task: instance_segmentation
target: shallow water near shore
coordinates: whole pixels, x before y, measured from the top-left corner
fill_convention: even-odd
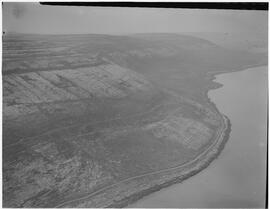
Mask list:
[[[136,208],[145,207],[165,208],[174,207],[186,208],[190,207],[211,208],[251,208],[263,208],[265,203],[266,177],[267,122],[267,66],[261,66],[237,72],[218,75],[214,81],[223,84],[221,88],[210,90],[208,94],[211,101],[215,103],[220,112],[226,115],[230,119],[232,126],[230,137],[224,149],[218,158],[212,162],[210,166],[196,175],[183,182],[164,189],[159,192],[154,193],[144,198],[131,206]]]

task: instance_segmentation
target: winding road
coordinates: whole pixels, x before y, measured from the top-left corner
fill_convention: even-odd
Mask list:
[[[219,142],[223,140],[223,136],[227,127],[227,118],[224,116],[223,115],[222,126],[217,134],[218,134],[214,143],[201,153],[194,158],[194,159],[190,161],[175,167],[164,169],[148,173],[132,177],[126,179],[118,182],[114,184],[104,187],[96,191],[79,198],[71,200],[69,200],[59,204],[60,205],[54,206],[57,208],[63,207],[68,204],[75,203],[73,202],[85,200],[92,197],[97,194],[111,188],[126,182],[143,177],[148,176],[155,174],[157,174],[168,171],[172,171],[177,169],[182,168],[191,164],[198,160],[201,157],[208,152]]]
[[[199,154],[193,159],[192,160],[177,166],[160,170],[135,176],[128,178],[108,186],[102,188],[96,191],[79,198],[74,199],[63,202],[55,206],[56,208],[63,207],[68,204],[74,203],[74,202],[88,199],[96,195],[101,192],[102,192],[126,182],[152,175],[157,174],[164,172],[171,171],[187,166],[195,162],[200,159],[203,155],[210,151],[219,141],[223,139],[223,134],[227,127],[226,122],[223,122],[227,120],[223,115],[222,126],[220,129],[217,134],[216,140],[205,150],[201,153]],[[39,135],[20,139],[20,140],[14,143],[4,146],[3,149],[6,149],[31,139],[42,136],[47,135],[60,130],[64,130],[69,128],[79,126],[77,125],[72,125],[64,127],[63,127],[50,130]],[[141,115],[144,115],[153,111],[163,105],[164,104],[160,104],[153,107],[149,110],[143,113],[135,114],[124,118],[125,119],[130,118],[137,117]],[[117,117],[112,119],[85,124],[83,125],[91,125],[122,119],[124,117]],[[83,134],[81,135],[86,135],[90,133],[85,133],[87,134]],[[80,135],[75,136],[79,138]]]

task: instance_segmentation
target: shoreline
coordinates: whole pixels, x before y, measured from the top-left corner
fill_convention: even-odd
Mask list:
[[[123,208],[136,202],[137,201],[150,194],[161,190],[162,189],[181,182],[197,174],[201,171],[208,167],[214,160],[218,158],[219,154],[221,153],[225,146],[230,136],[231,130],[231,123],[228,117],[224,115],[221,116],[226,119],[225,123],[226,127],[224,131],[223,129],[222,135],[223,134],[220,144],[216,145],[218,146],[213,148],[208,152],[206,153],[206,159],[200,160],[201,163],[197,169],[196,165],[195,164],[195,169],[190,171],[189,170],[187,174],[184,174],[178,173],[178,176],[174,177],[169,180],[164,182],[165,183],[155,185],[132,195],[124,198],[106,207],[111,208]],[[195,163],[198,167],[198,163],[199,162]],[[210,153],[210,156],[207,156],[209,153]],[[213,153],[211,153],[212,150]]]
[[[199,169],[192,172],[192,171],[188,174],[183,177],[175,178],[168,181],[163,184],[152,186],[154,187],[147,189],[149,190],[142,191],[137,193],[139,194],[134,194],[134,197],[130,196],[125,204],[125,202],[124,202],[117,204],[115,204],[108,207],[125,207],[129,205],[134,203],[140,199],[154,192],[160,191],[162,189],[181,182],[197,174],[201,171],[207,168],[214,160],[218,158],[220,154],[225,147],[226,144],[229,139],[231,131],[231,123],[228,117],[219,112],[219,111],[215,103],[210,100],[209,94],[208,96],[209,91],[223,87],[223,84],[214,81],[218,75],[237,72],[247,70],[253,68],[259,67],[266,66],[268,67],[267,63],[265,64],[266,63],[262,64],[258,64],[250,66],[243,67],[229,72],[228,71],[210,72],[206,74],[210,76],[210,82],[217,84],[218,86],[211,88],[207,89],[203,94],[204,94],[208,101],[210,106],[215,109],[219,115],[221,115],[226,118],[227,126],[227,127],[224,131],[224,135],[221,143],[218,147],[218,152],[208,158],[206,163],[202,164]]]
[[[219,85],[219,86],[211,88],[206,91],[206,95],[208,95],[208,92],[211,90],[217,89],[222,87],[224,85],[219,83],[218,83],[214,81],[218,75],[231,73],[238,72],[246,70],[253,68],[261,67],[266,66],[268,67],[268,63],[264,63],[260,64],[252,65],[240,68],[236,70],[231,71],[227,72],[229,71],[208,72],[207,75],[209,75],[210,79],[210,82],[214,83]]]
[[[224,149],[225,145],[229,138],[231,130],[231,123],[228,117],[218,112],[219,116],[221,116],[222,122],[222,126],[218,137],[213,144],[210,145],[210,147],[194,159],[188,162],[186,165],[173,168],[167,169],[156,174],[151,174],[146,176],[147,183],[141,183],[145,181],[145,176],[139,178],[135,185],[138,187],[137,192],[135,188],[129,195],[130,186],[132,189],[132,184],[134,181],[126,181],[126,187],[121,188],[113,187],[109,186],[107,192],[109,194],[117,195],[117,198],[112,196],[103,204],[99,203],[98,199],[105,195],[106,197],[106,191],[105,193],[98,191],[93,199],[88,201],[87,200],[91,196],[81,198],[81,200],[76,200],[69,203],[63,203],[55,207],[93,207],[91,206],[94,201],[97,205],[94,203],[95,207],[110,208],[122,208],[127,207],[132,204],[146,196],[154,192],[156,192],[162,189],[170,186],[174,184],[179,183],[195,175],[206,168],[216,159],[217,159],[222,150]],[[155,177],[153,182],[149,181],[149,177]],[[140,188],[141,185],[146,188]],[[154,183],[156,179],[157,183]],[[148,182],[152,182],[149,185]]]
[[[133,204],[144,197],[149,195],[152,193],[157,192],[164,188],[166,188],[173,185],[178,183],[178,184],[191,177],[197,174],[201,171],[207,168],[214,160],[218,158],[220,154],[225,147],[226,144],[229,139],[231,131],[231,123],[228,117],[219,112],[219,111],[215,103],[210,100],[209,94],[208,96],[209,91],[223,87],[223,84],[215,82],[216,76],[220,75],[221,74],[232,73],[249,69],[250,68],[258,67],[268,65],[266,64],[256,64],[258,65],[250,66],[242,67],[242,68],[232,71],[229,72],[225,71],[213,72],[209,72],[206,74],[211,76],[209,81],[213,84],[214,83],[218,85],[218,86],[210,88],[209,88],[205,91],[203,93],[207,99],[211,109],[214,108],[214,111],[218,114],[222,116],[223,116],[223,121],[225,116],[226,124],[226,128],[223,133],[224,133],[224,135],[221,143],[217,150],[219,150],[214,155],[209,157],[206,163],[202,164],[199,169],[193,172],[191,172],[183,177],[179,174],[181,176],[174,178],[173,178],[162,184],[153,186],[148,189],[139,192],[119,201],[118,203],[113,204],[107,207],[118,208],[116,207],[121,208],[126,207],[129,205]]]
[[[157,180],[162,182],[152,185],[146,186],[146,188],[139,189],[134,191],[130,195],[128,189],[125,194],[125,190],[121,191],[120,189],[118,198],[109,198],[108,202],[98,207],[102,207],[119,208],[127,207],[132,204],[136,202],[146,196],[150,194],[161,190],[162,189],[183,181],[195,175],[209,166],[220,154],[224,148],[230,136],[231,130],[231,123],[228,117],[222,114],[218,109],[215,103],[211,101],[208,95],[208,91],[220,88],[224,85],[215,82],[220,85],[214,89],[213,85],[212,88],[207,88],[207,90],[203,92],[209,105],[209,108],[216,114],[221,117],[222,122],[224,126],[218,141],[217,139],[213,144],[209,146],[211,147],[206,153],[202,153],[202,156],[198,159],[191,163],[192,165],[190,169],[188,164],[188,166],[182,170],[177,170],[180,168],[175,168],[169,171],[168,170],[169,174],[165,174],[165,179],[164,177],[157,178]],[[241,69],[229,72],[214,72],[210,73],[209,82],[214,83],[217,75],[227,73],[231,73],[248,69],[253,67],[249,66]],[[80,207],[88,207],[88,204],[92,201],[83,201],[79,203],[75,201],[75,202],[70,204],[72,205],[75,203],[75,205],[86,205]],[[264,66],[266,65],[256,65],[255,67]],[[163,171],[165,173],[168,171]],[[140,183],[138,181],[138,186]],[[117,188],[115,192],[117,193]],[[65,205],[59,206],[61,207]]]

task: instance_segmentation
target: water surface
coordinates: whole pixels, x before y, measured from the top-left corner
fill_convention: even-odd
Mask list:
[[[267,126],[266,122],[267,118],[267,66],[252,68],[243,71],[218,75],[215,81],[224,85],[224,86],[218,89],[212,90],[208,94],[210,98],[216,105],[220,112],[228,116],[232,124],[232,129],[230,138],[220,156],[207,168],[198,174],[179,184],[174,185],[152,194],[139,201],[130,207],[192,207],[213,208],[224,207],[235,208],[240,207],[244,208],[251,207],[255,208],[264,207],[265,199],[266,170]]]

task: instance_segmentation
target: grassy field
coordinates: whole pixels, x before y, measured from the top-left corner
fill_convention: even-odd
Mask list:
[[[219,87],[212,81],[213,73],[240,70],[250,66],[266,64],[265,54],[248,51],[232,50],[193,36],[172,34],[139,34],[127,36],[92,35],[55,36],[51,35],[15,35],[3,36],[3,207],[37,207],[74,206],[101,207],[110,206],[145,190],[149,191],[158,184],[165,184],[180,175],[187,177],[194,169],[181,170],[136,178],[139,176],[178,166],[192,161],[195,157],[209,149],[217,139],[224,124],[224,118],[209,100],[206,93],[209,89]],[[195,161],[193,165],[196,171],[202,169],[209,160]],[[118,182],[124,182],[115,189],[101,190]],[[82,199],[90,194],[90,198]],[[80,198],[84,201],[74,201]],[[211,150],[215,154],[219,152]],[[124,181],[131,178],[129,182]]]

